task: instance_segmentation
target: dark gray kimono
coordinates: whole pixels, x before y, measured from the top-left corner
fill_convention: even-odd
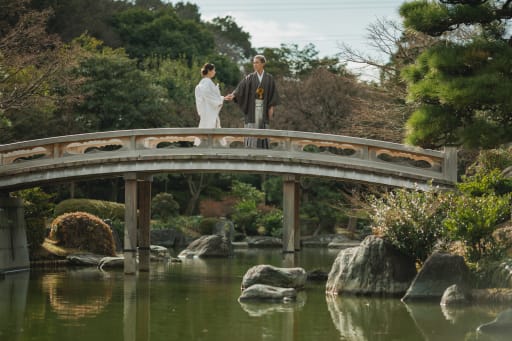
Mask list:
[[[255,123],[255,99],[257,98],[256,89],[260,86],[264,89],[263,96],[263,121],[266,127],[269,123],[268,110],[270,106],[274,106],[279,104],[279,98],[275,82],[273,76],[266,72],[265,71],[260,85],[257,73],[253,72],[245,77],[238,85],[234,92],[234,100],[243,112],[245,117],[245,123]]]

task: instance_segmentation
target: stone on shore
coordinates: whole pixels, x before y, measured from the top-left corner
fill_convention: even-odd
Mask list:
[[[221,236],[217,235],[207,235],[199,238],[190,243],[185,250],[184,250],[177,256],[181,258],[206,257],[228,257],[232,255],[232,248],[231,244],[229,240]]]
[[[434,252],[425,262],[416,276],[401,301],[422,300],[440,300],[447,288],[454,284],[463,287],[468,284],[469,276],[469,270],[462,256],[439,252]]]
[[[382,239],[376,236],[368,236],[361,242],[360,246],[349,248],[340,251],[330,271],[326,285],[326,293],[335,295],[340,294],[360,295],[397,296],[402,296],[406,291],[416,274],[415,261],[398,251],[394,246]]]

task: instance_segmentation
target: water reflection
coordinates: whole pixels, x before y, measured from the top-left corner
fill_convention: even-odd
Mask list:
[[[109,303],[112,297],[113,285],[112,281],[106,280],[101,272],[95,269],[84,269],[62,273],[50,273],[43,276],[41,281],[43,290],[48,296],[51,308],[61,319],[70,320],[76,320],[95,317],[103,311]]]
[[[125,276],[124,281],[123,327],[124,341],[150,340],[150,277],[149,273],[139,273],[139,276]]]
[[[206,341],[229,340],[259,341],[264,340],[375,340],[380,341],[403,340],[428,340],[502,341],[511,339],[509,335],[488,335],[476,333],[476,326],[493,320],[505,308],[468,306],[457,308],[444,308],[437,304],[404,304],[398,299],[386,299],[355,297],[325,297],[325,284],[309,282],[296,302],[281,304],[238,302],[241,280],[247,269],[257,264],[286,265],[301,266],[308,270],[330,265],[335,254],[316,250],[301,250],[298,264],[283,256],[280,250],[248,250],[228,259],[190,259],[178,264],[164,263],[152,263],[151,273],[140,273],[136,276],[125,276],[122,270],[111,270],[106,274],[93,269],[70,270],[57,273],[37,271],[10,276],[0,280],[0,341],[43,340],[71,340],[76,341],[107,340],[116,341],[149,340],[201,340]]]
[[[415,326],[405,307],[400,300],[395,299],[352,297],[343,297],[328,295],[326,297],[328,309],[335,327],[340,333],[341,339],[352,340],[419,340],[423,339],[421,334]]]
[[[300,292],[297,296],[296,300],[292,302],[286,302],[281,303],[273,302],[247,302],[239,301],[240,305],[244,311],[248,313],[252,317],[260,317],[265,315],[269,315],[277,313],[288,313],[292,312],[299,311],[304,307],[306,300],[306,293]]]
[[[21,339],[21,333],[23,329],[23,317],[25,313],[27,292],[30,274],[27,271],[19,273],[6,275],[5,279],[0,279],[0,340],[4,340],[6,335],[12,335],[12,340],[16,340]]]
[[[492,321],[500,311],[504,310],[504,306],[481,306],[475,305],[471,306],[449,307],[442,306],[437,303],[418,302],[405,305],[415,324],[423,336],[423,340],[454,340],[461,339],[465,340],[494,341],[501,341],[510,340],[510,335],[488,334],[481,334],[476,331],[477,327],[484,321]]]

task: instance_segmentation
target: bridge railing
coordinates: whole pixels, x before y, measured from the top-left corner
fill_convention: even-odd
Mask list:
[[[103,152],[105,156],[123,154],[131,155],[147,151],[161,150],[168,154],[228,154],[239,156],[254,153],[255,149],[246,149],[244,143],[247,138],[267,138],[271,147],[267,150],[258,150],[258,152],[269,155],[295,157],[313,161],[332,160],[341,164],[353,164],[359,162],[372,163],[381,168],[387,168],[396,172],[408,172],[430,176],[435,180],[448,183],[456,183],[456,148],[446,148],[442,151],[430,150],[383,141],[336,135],[304,132],[273,130],[228,128],[216,129],[184,128],[156,128],[92,133],[55,137],[0,145],[0,177],[3,170],[22,168],[32,164],[64,161],[66,158],[96,156]],[[194,146],[194,141],[200,142],[199,146]]]

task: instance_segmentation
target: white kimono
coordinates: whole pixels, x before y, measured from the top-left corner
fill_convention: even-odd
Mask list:
[[[200,117],[199,128],[221,128],[219,114],[223,104],[224,98],[220,93],[219,87],[208,77],[204,77],[195,88],[196,109]],[[196,146],[200,144],[200,139],[196,138],[194,144]],[[225,144],[224,138],[220,141],[224,146]]]

